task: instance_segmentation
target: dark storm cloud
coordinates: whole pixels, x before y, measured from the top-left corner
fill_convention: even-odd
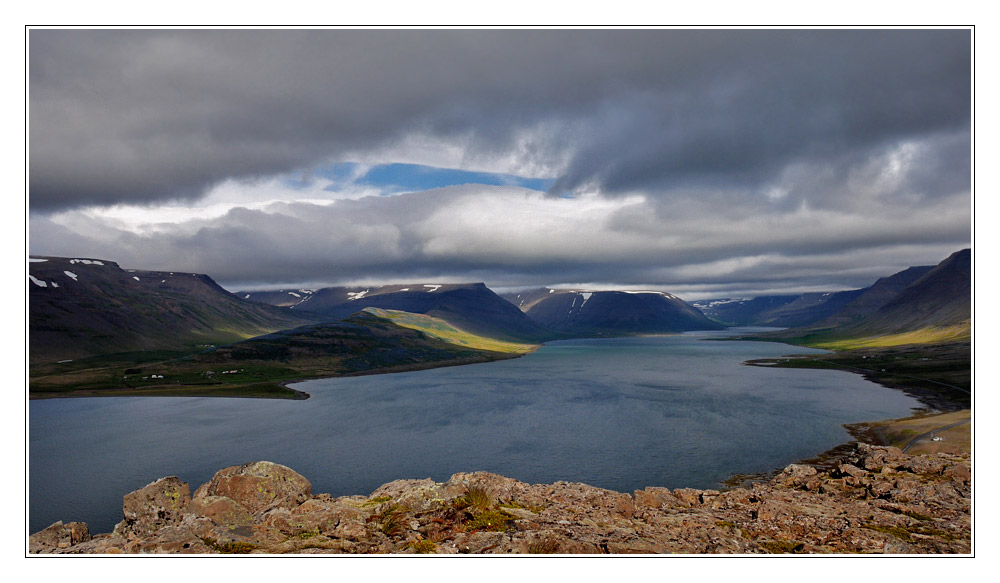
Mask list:
[[[30,201],[33,210],[196,197],[226,178],[262,177],[349,156],[380,155],[412,135],[461,145],[465,154],[456,163],[514,173],[531,170],[557,179],[553,193],[594,188],[605,194],[639,191],[654,195],[686,188],[742,188],[740,196],[790,180],[785,189],[822,205],[816,190],[789,174],[789,168],[834,164],[848,156],[874,156],[907,141],[922,142],[929,183],[917,184],[925,196],[941,196],[969,186],[970,32],[965,30],[554,31],[550,30],[304,31],[128,31],[32,30],[29,34]]]

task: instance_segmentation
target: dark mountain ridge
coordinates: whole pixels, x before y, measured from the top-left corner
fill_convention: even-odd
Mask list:
[[[725,327],[709,319],[696,309],[669,293],[656,291],[629,292],[615,291],[536,290],[520,298],[515,294],[512,299],[523,303],[522,309],[527,315],[540,324],[568,336],[601,336],[639,334],[671,333],[693,330],[713,330]]]
[[[786,327],[806,326],[834,314],[863,294],[863,289],[832,292],[812,292],[803,294],[791,302],[763,312],[756,319],[755,325],[763,326]]]
[[[337,320],[346,318],[369,307],[428,315],[442,319],[467,332],[503,340],[537,342],[554,338],[553,333],[532,320],[511,304],[498,296],[483,283],[461,284],[399,284],[380,286],[350,287],[330,287],[318,289],[293,307],[298,312],[307,312],[323,318]],[[261,298],[264,302],[276,297],[284,301],[288,294],[279,292],[274,297],[257,291],[240,291],[240,297]]]
[[[890,276],[881,278],[867,288],[834,292],[811,292],[798,295],[782,295],[732,299],[722,298],[695,301],[690,303],[715,321],[734,326],[812,327],[825,328],[847,324],[872,314],[893,298],[903,289],[930,271],[934,266],[918,266],[909,268]]]
[[[908,286],[914,283],[932,270],[935,266],[918,266],[908,268],[890,276],[878,279],[873,285],[862,290],[860,295],[848,303],[841,309],[830,316],[812,324],[808,327],[823,328],[830,328],[846,325],[862,319],[876,312],[888,303],[892,301]]]
[[[773,295],[748,298],[718,298],[699,300],[690,303],[709,318],[720,323],[730,326],[751,326],[758,325],[761,314],[777,309],[798,299],[800,295]]]
[[[81,358],[104,354],[145,350],[185,350],[200,344],[216,344],[235,341],[316,321],[315,317],[295,313],[287,309],[241,299],[225,290],[207,275],[183,272],[127,270],[108,260],[49,257],[36,257],[29,259],[29,361],[41,362]]]
[[[917,280],[903,289],[872,314],[857,322],[838,328],[842,332],[851,334],[877,331],[881,333],[902,333],[930,327],[971,326],[971,249],[966,249],[954,253]]]
[[[936,342],[968,339],[971,333],[971,249],[964,249],[953,254],[932,268],[921,267],[908,269],[881,280],[871,287],[868,300],[861,298],[830,317],[813,325],[793,328],[774,334],[775,338],[806,338],[813,343],[838,341],[844,339],[875,339],[895,335],[904,335],[897,342]]]

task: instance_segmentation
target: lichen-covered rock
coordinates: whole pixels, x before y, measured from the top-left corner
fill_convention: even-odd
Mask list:
[[[633,493],[634,503],[637,509],[643,509],[647,508],[660,509],[681,506],[681,501],[671,493],[669,489],[660,487],[648,487],[643,490],[637,490]]]
[[[49,553],[59,549],[64,549],[90,540],[91,538],[87,524],[80,522],[72,522],[65,524],[61,520],[44,529],[29,536],[29,553]]]
[[[870,471],[879,471],[884,467],[895,467],[896,464],[908,458],[900,449],[895,447],[873,446],[866,444],[859,444],[857,451],[859,455],[858,466]]]
[[[215,525],[233,530],[253,524],[254,518],[249,512],[231,498],[224,496],[205,495],[193,497],[188,508],[191,513],[205,517],[212,521]]]
[[[115,526],[115,533],[129,540],[150,535],[161,528],[179,520],[191,498],[188,484],[179,480],[175,475],[160,479],[126,495],[123,501],[124,520]]]
[[[124,552],[132,554],[206,554],[212,551],[211,547],[205,544],[205,540],[190,529],[180,526],[169,525],[159,529],[151,536],[134,539],[126,543],[123,548]]]
[[[815,467],[801,464],[792,464],[787,467],[774,478],[776,482],[789,487],[798,488],[802,488],[815,482],[811,479],[818,473]],[[805,488],[809,490],[815,488]]]
[[[224,468],[216,473],[209,483],[198,489],[195,494],[195,498],[204,498],[208,496],[218,496],[230,498],[252,515],[256,515],[270,508],[279,507],[293,507],[306,500],[311,495],[311,483],[298,473],[285,466],[265,461]]]
[[[85,525],[57,523],[29,538],[29,550],[34,553],[503,553],[572,554],[634,553],[743,554],[768,553],[971,553],[971,477],[969,457],[943,453],[909,457],[898,449],[861,445],[829,472],[802,465],[791,465],[770,481],[724,491],[649,487],[627,495],[578,483],[529,484],[486,472],[456,474],[443,484],[427,480],[399,480],[382,486],[369,496],[311,495],[309,483],[292,470],[266,462],[224,469],[186,501],[187,486],[174,478],[160,480],[126,496],[126,517],[113,534],[90,537]]]

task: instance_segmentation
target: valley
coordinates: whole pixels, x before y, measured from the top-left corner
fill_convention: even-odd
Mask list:
[[[81,455],[89,468],[111,466],[118,455],[156,439],[185,444],[184,468],[203,481],[217,460],[287,459],[315,475],[330,476],[321,456],[298,452],[306,441],[366,472],[324,483],[336,495],[369,490],[408,471],[444,479],[451,472],[473,466],[535,482],[569,479],[621,491],[655,485],[711,488],[769,481],[788,462],[807,460],[822,469],[843,459],[848,436],[875,443],[967,456],[971,413],[971,347],[962,253],[937,267],[913,269],[858,290],[791,297],[685,302],[666,292],[591,291],[545,288],[500,297],[483,284],[422,284],[228,293],[207,276],[187,275],[175,283],[163,273],[126,270],[100,259],[109,272],[87,280],[78,272],[72,283],[96,282],[68,294],[70,310],[60,308],[57,269],[70,261],[53,258],[31,264],[33,277],[48,284],[31,299],[48,323],[59,312],[85,341],[40,348],[31,360],[29,383],[34,428],[46,427],[33,440],[34,459],[47,459],[53,470],[35,468],[36,530],[68,514],[69,493],[49,491],[61,483],[82,484],[80,476],[63,476]],[[102,530],[122,506],[106,494],[122,491],[129,473],[86,486],[102,496],[80,500],[89,523]],[[759,328],[729,328],[711,308],[740,309],[739,322],[797,318],[801,326],[772,332]],[[78,423],[92,428],[99,418],[124,416],[130,421],[97,433],[83,452],[65,444]],[[236,339],[212,328],[211,314],[237,313]],[[178,333],[151,324],[174,316],[187,325],[199,322],[208,332]],[[143,473],[170,474],[171,455],[144,462]],[[141,396],[145,399],[58,400],[65,397]],[[129,346],[129,335],[148,350],[101,352]],[[269,437],[246,440],[248,422]],[[514,431],[518,450],[499,449]],[[376,464],[369,452],[394,451]],[[121,430],[139,440],[134,445],[120,441]],[[171,397],[176,406],[164,408],[155,397]],[[184,397],[241,397],[208,402]],[[188,427],[190,417],[203,420],[204,429]],[[589,432],[566,441],[584,423]],[[305,411],[295,402],[314,403]]]
[[[604,291],[540,288],[499,296],[483,284],[420,284],[228,292],[206,275],[123,269],[110,260],[39,257],[30,259],[29,397],[138,395],[230,396],[301,399],[307,396],[286,386],[292,380],[401,371],[514,358],[556,339],[678,333],[695,330],[720,330],[731,324],[767,325],[799,323],[783,330],[741,337],[835,350],[828,358],[784,359],[759,365],[855,370],[885,384],[947,394],[946,383],[969,391],[971,254],[964,249],[936,266],[914,267],[876,281],[870,288],[838,292],[685,302],[664,291]],[[959,394],[941,398],[964,403],[969,399]]]
[[[974,554],[972,460],[975,382],[974,266],[976,161],[976,104],[988,84],[976,83],[976,25],[739,26],[685,25],[241,26],[24,26],[25,382],[25,559],[30,554],[536,553],[543,554]],[[135,576],[133,563],[40,561],[36,578]],[[450,578],[441,562],[365,566],[366,578]],[[631,574],[615,564],[599,574],[588,561],[553,572],[571,580]],[[495,572],[506,579],[539,578],[534,564]],[[580,7],[605,22],[629,6]],[[873,3],[848,18],[899,12]],[[770,8],[744,4],[735,7],[766,21]],[[369,3],[356,9],[379,16],[400,11]],[[707,4],[683,7],[713,15],[734,10]],[[663,13],[673,23],[678,6],[646,3]],[[452,563],[456,575],[478,578],[466,563]],[[193,14],[233,11],[203,2]],[[432,20],[437,7],[407,5]]]

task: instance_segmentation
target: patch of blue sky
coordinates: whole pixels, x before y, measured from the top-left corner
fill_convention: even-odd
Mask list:
[[[545,192],[553,183],[554,179],[528,178],[513,175],[482,172],[475,172],[411,164],[394,163],[373,167],[357,179],[356,183],[381,188],[388,192],[417,191],[466,184],[480,184],[498,186],[515,186]]]
[[[310,187],[315,179],[326,179],[332,183],[325,189],[333,191],[351,183],[358,172],[359,164],[352,162],[341,162],[316,168],[303,172],[289,173],[283,177],[282,184],[289,188],[301,190]]]
[[[515,186],[545,192],[553,185],[555,179],[543,178],[530,178],[507,174],[469,171],[413,164],[394,163],[374,166],[364,171],[359,163],[349,162],[339,162],[312,169],[309,173],[287,175],[282,182],[286,187],[296,189],[305,189],[316,179],[324,179],[330,182],[325,190],[336,191],[352,184],[375,187],[387,194],[425,190],[465,184],[478,184],[498,186]]]

